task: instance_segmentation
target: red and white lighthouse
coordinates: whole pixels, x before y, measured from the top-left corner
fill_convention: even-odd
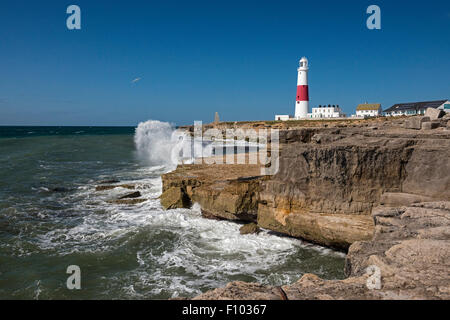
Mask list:
[[[308,61],[306,57],[302,57],[299,62],[298,74],[297,89],[296,103],[295,112],[295,118],[299,119],[300,118],[307,118],[309,107],[309,102],[308,79]]]

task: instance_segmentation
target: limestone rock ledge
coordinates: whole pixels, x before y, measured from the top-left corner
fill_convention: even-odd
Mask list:
[[[328,246],[346,250],[355,241],[370,240],[374,231],[374,226],[371,211],[379,205],[396,206],[427,201],[450,200],[450,133],[442,130],[432,132],[403,129],[387,123],[376,130],[356,127],[328,128],[315,128],[281,131],[282,142],[279,171],[273,176],[261,176],[259,165],[215,165],[199,164],[179,166],[176,170],[162,176],[163,188],[161,203],[166,209],[182,207],[186,208],[195,202],[199,203],[204,216],[210,218],[256,222],[260,227]]]
[[[256,222],[261,181],[268,178],[264,176],[260,176],[260,166],[256,165],[197,165],[196,164],[179,166],[175,171],[162,175],[163,188],[163,192],[160,198],[162,206],[167,209],[184,207],[185,208],[189,207],[192,203],[199,203],[203,214],[207,218],[234,220]]]
[[[194,299],[206,300],[239,299],[237,300],[282,299],[294,300],[302,299],[450,299],[450,201],[418,203],[401,207],[390,207],[380,206],[374,209],[372,215],[375,221],[375,233],[371,241],[357,241],[351,245],[346,261],[346,271],[349,277],[344,280],[324,280],[312,274],[304,274],[295,284],[279,287],[266,286],[239,282],[232,282],[225,287],[206,292]],[[380,289],[369,289],[367,282],[372,275],[367,274],[368,266],[376,266],[380,272]]]

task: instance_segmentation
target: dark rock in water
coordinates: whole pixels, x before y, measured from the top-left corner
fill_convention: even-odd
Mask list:
[[[135,185],[127,184],[124,184],[117,186],[123,188],[133,190],[135,189]]]
[[[115,188],[119,186],[112,186],[106,185],[108,186],[96,186],[96,191],[101,191],[114,189]]]
[[[119,199],[117,200],[108,201],[111,203],[118,204],[124,204],[129,205],[138,204],[147,201],[147,199]]]
[[[240,234],[243,235],[248,234],[252,234],[259,233],[260,231],[260,230],[256,223],[251,223],[249,224],[243,225],[240,229]]]
[[[110,184],[119,183],[120,181],[121,180],[112,179],[110,180],[103,180],[97,183],[102,184]]]
[[[60,193],[69,192],[72,190],[64,187],[56,187],[54,188],[49,188],[49,191],[54,192]]]
[[[138,191],[135,192],[127,194],[124,195],[115,200],[108,201],[109,203],[120,204],[127,204],[129,205],[141,203],[147,201],[147,199],[139,199],[137,198],[141,197],[141,193]]]
[[[123,196],[119,197],[119,200],[124,199],[137,198],[141,197],[141,193],[139,191],[135,191],[137,192],[130,193]]]
[[[100,191],[111,190],[117,188],[123,188],[132,190],[136,188],[135,187],[134,185],[127,184],[123,184],[121,185],[102,185],[96,186],[96,191]]]

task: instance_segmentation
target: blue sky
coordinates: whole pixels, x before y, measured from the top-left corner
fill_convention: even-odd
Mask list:
[[[366,101],[382,103],[383,108],[402,102],[450,98],[450,1],[442,1],[361,0],[333,1],[134,1],[28,1],[0,1],[0,125],[135,125],[141,121],[153,119],[191,125],[194,120],[212,121],[216,110],[223,121],[273,120],[275,114],[294,114],[298,59],[305,55],[310,61],[310,105],[338,104],[350,115],[358,104]],[[66,29],[66,8],[73,3],[81,7],[82,29],[73,31]],[[366,25],[366,9],[371,3],[381,7],[381,30],[367,30]]]

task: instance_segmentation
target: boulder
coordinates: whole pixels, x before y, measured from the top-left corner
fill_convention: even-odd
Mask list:
[[[432,121],[430,122],[426,122],[422,123],[422,130],[430,130],[438,128],[440,125],[440,123],[438,122]]]
[[[414,116],[416,117],[411,117],[405,120],[404,127],[407,129],[411,129],[420,130],[422,127],[423,123],[428,122],[430,121],[430,117],[426,117]]]
[[[160,201],[162,206],[167,210],[169,209],[182,208],[187,208],[190,206],[190,202],[188,197],[181,187],[172,187],[164,191],[160,197]]]
[[[250,224],[243,225],[240,229],[240,234],[243,235],[248,234],[252,234],[259,233],[260,231],[260,230],[256,223],[248,223]]]
[[[443,117],[446,113],[442,110],[435,108],[427,108],[426,113],[425,111],[425,116],[430,118],[430,120],[436,120]]]

